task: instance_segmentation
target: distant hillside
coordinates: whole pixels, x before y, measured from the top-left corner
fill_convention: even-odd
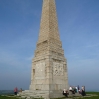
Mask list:
[[[12,94],[14,94],[13,90],[0,90],[0,95]]]

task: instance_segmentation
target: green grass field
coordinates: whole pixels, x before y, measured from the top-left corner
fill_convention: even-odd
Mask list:
[[[78,98],[78,97],[72,97],[72,98],[69,98],[69,99],[99,99],[99,92],[86,92],[87,95],[90,95],[91,94],[91,95],[97,95],[97,96],[92,96],[92,97],[80,97]],[[0,96],[0,99],[20,99],[18,97],[10,96],[9,95],[8,96]],[[62,99],[62,98],[59,98],[59,99]],[[63,98],[63,99],[66,99],[66,98]],[[68,99],[68,98],[67,99]]]
[[[89,98],[86,97],[82,99],[99,99],[99,94],[99,92],[86,92],[86,94],[89,94],[98,95],[98,96],[88,97]]]
[[[10,97],[4,96],[0,96],[0,99],[19,99],[15,97]]]

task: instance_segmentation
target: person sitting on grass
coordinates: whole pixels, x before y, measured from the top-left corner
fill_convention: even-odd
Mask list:
[[[68,97],[68,93],[69,94],[67,90],[65,88],[63,91],[63,95],[67,97]]]

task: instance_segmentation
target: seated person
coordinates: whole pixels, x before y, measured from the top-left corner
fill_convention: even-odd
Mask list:
[[[70,85],[69,90],[70,91],[72,92],[72,87]]]
[[[67,97],[68,97],[68,93],[69,94],[67,90],[65,88],[63,91],[63,95]]]

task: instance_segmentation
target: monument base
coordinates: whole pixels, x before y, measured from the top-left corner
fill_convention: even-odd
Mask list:
[[[20,93],[19,91],[18,96],[24,97],[23,98],[27,97],[28,98],[44,98],[44,99],[57,98],[64,97],[64,95],[62,95],[62,91],[46,91],[34,90],[36,91],[32,90],[26,90],[21,92]]]

